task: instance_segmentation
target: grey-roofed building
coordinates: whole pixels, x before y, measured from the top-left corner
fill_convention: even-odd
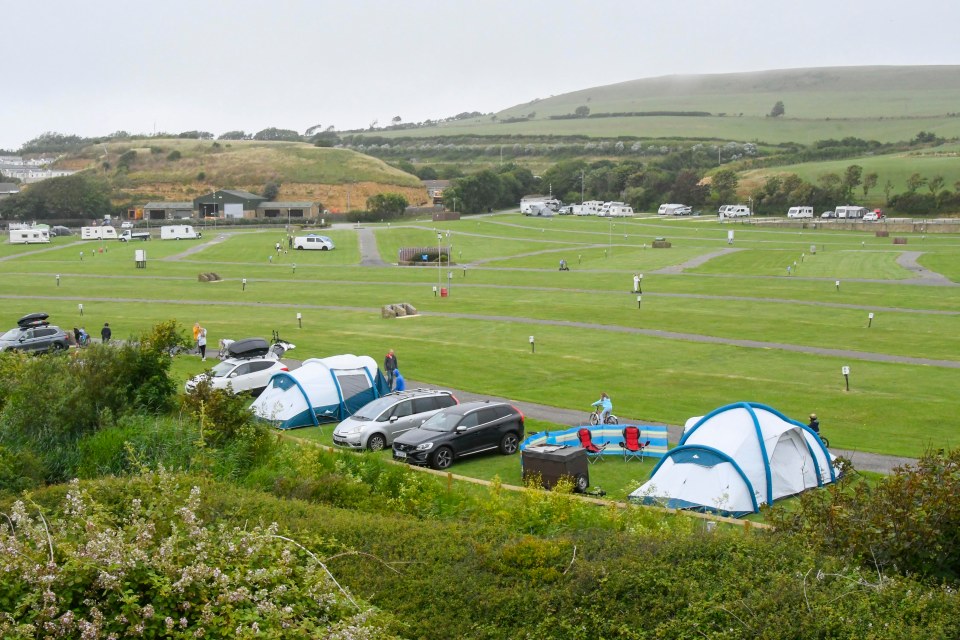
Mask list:
[[[8,197],[19,193],[19,188],[17,184],[13,183],[7,183],[3,182],[5,183],[0,183],[0,198]]]
[[[166,220],[189,219],[194,217],[194,208],[192,202],[149,202],[143,206],[143,218],[146,220]]]
[[[293,219],[316,218],[319,213],[317,204],[313,202],[263,202],[257,206],[257,216],[269,219],[281,218]]]
[[[253,218],[257,216],[257,207],[267,200],[263,197],[243,190],[220,190],[213,193],[202,196],[193,200],[193,207],[201,217],[246,218]]]
[[[450,186],[451,181],[447,180],[424,180],[423,183],[433,204],[438,205],[443,203],[443,191]]]

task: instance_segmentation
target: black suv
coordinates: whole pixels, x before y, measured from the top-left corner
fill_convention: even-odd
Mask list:
[[[42,352],[66,350],[70,345],[70,337],[60,328],[47,323],[48,313],[34,313],[23,317],[18,322],[18,326],[0,336],[0,351],[17,350],[28,352]]]
[[[393,458],[417,465],[428,465],[440,470],[449,468],[455,459],[497,449],[504,455],[510,455],[517,451],[524,432],[524,415],[515,407],[505,402],[477,401],[450,407],[435,414],[418,427],[401,435],[393,442]]]

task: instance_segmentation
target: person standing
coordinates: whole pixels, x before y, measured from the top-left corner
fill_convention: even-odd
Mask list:
[[[394,373],[398,368],[398,362],[393,349],[390,349],[385,356],[384,361],[384,371],[387,378],[388,387],[392,390],[394,389]]]
[[[633,277],[633,292],[635,293],[639,293],[640,289],[640,279],[639,274],[635,273]]]
[[[197,344],[199,352],[201,356],[201,360],[205,362],[206,358],[207,332],[205,328],[201,327],[200,328],[197,339]]]
[[[193,334],[194,346],[199,352],[199,346],[198,342],[201,326],[199,322],[196,322],[193,327],[192,334]]]
[[[110,327],[108,322],[105,322],[103,327],[101,331],[101,337],[102,343],[107,344],[111,339],[112,335],[112,331]]]

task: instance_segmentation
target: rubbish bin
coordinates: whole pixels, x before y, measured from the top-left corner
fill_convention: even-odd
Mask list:
[[[440,296],[443,297],[448,297],[448,289],[446,288],[441,288],[440,291]]]
[[[524,481],[531,477],[539,475],[544,488],[549,489],[556,485],[560,478],[565,476],[573,480],[575,492],[584,492],[589,485],[588,463],[586,451],[582,448],[577,446],[555,445],[531,445],[524,449],[521,456],[522,474]]]

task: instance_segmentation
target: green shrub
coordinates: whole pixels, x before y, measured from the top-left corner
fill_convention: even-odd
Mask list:
[[[17,494],[21,492],[42,485],[44,475],[40,460],[31,452],[26,450],[12,451],[0,445],[0,493],[8,493]]]

